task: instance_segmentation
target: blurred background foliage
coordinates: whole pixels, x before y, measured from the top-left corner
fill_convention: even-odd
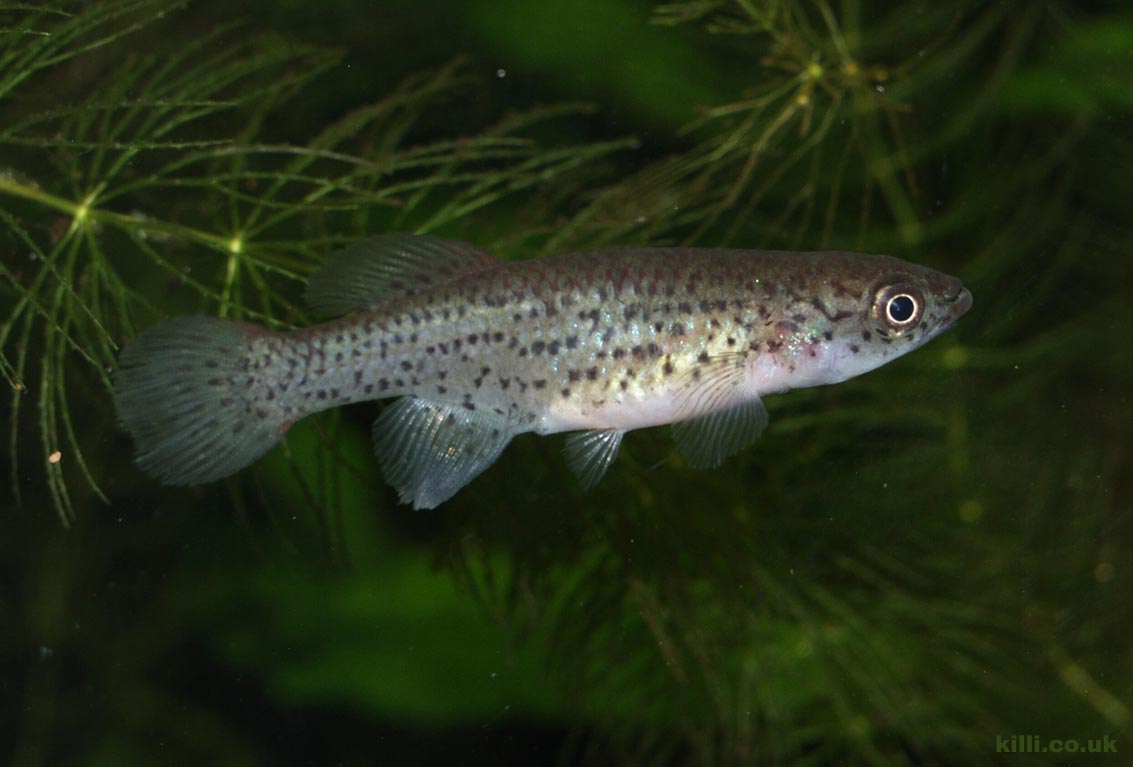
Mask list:
[[[0,571],[0,755],[12,765],[160,763],[498,763],[884,765],[1001,763],[995,736],[1117,740],[1118,755],[1081,755],[1066,763],[1124,763],[1133,744],[1131,511],[1133,167],[1133,17],[1123,3],[690,0],[686,2],[445,0],[192,2],[114,1],[0,5],[0,365],[9,389]],[[163,489],[134,470],[107,396],[118,348],[138,329],[166,315],[203,311],[291,327],[311,321],[297,298],[307,274],[333,249],[366,233],[435,230],[521,259],[577,247],[641,243],[861,249],[901,255],[962,276],[977,300],[959,327],[924,349],[859,380],[770,399],[772,426],[758,444],[714,472],[688,470],[663,429],[631,434],[607,480],[583,495],[565,470],[559,439],[519,438],[493,468],[436,513],[411,513],[380,480],[367,439],[373,404],[306,420],[258,466],[210,487]],[[1012,764],[1062,763],[1050,754],[1014,754]]]

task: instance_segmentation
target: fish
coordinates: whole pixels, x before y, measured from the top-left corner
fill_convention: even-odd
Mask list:
[[[640,247],[576,252],[539,259],[504,262],[480,247],[431,235],[383,234],[357,242],[328,257],[306,285],[306,301],[330,321],[285,332],[231,319],[197,315],[168,318],[140,332],[121,352],[113,392],[119,422],[134,440],[139,468],[169,486],[197,485],[226,477],[253,463],[279,441],[293,423],[316,412],[360,401],[390,399],[372,426],[373,445],[382,473],[403,503],[429,509],[444,503],[491,465],[516,435],[566,433],[565,459],[584,489],[596,485],[615,458],[626,431],[670,423],[677,449],[692,468],[713,468],[751,444],[768,424],[765,395],[846,381],[916,349],[952,326],[972,305],[971,292],[955,277],[889,256],[836,251],[796,252],[684,247]]]

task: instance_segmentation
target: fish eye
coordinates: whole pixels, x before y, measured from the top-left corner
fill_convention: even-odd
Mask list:
[[[924,313],[925,301],[921,290],[907,283],[887,284],[877,289],[872,308],[872,313],[876,327],[885,335],[900,334],[918,325]]]

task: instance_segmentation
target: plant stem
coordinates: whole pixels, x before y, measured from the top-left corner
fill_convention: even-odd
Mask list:
[[[189,227],[155,219],[144,218],[136,214],[127,214],[91,207],[93,195],[83,202],[77,202],[50,194],[36,187],[22,183],[9,176],[0,174],[0,192],[36,202],[65,213],[74,219],[76,225],[91,220],[137,233],[143,231],[157,233],[198,243],[222,252],[230,252],[231,239]]]

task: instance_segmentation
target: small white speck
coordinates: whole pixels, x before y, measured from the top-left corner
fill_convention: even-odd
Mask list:
[[[55,451],[49,455],[48,458],[49,463],[56,464],[60,462],[61,458],[61,451]]]
[[[506,70],[502,68],[496,70],[496,76],[501,79],[505,78],[507,74]]]
[[[882,93],[882,94],[886,92],[885,86],[880,84],[875,85],[875,89],[878,93]]]

